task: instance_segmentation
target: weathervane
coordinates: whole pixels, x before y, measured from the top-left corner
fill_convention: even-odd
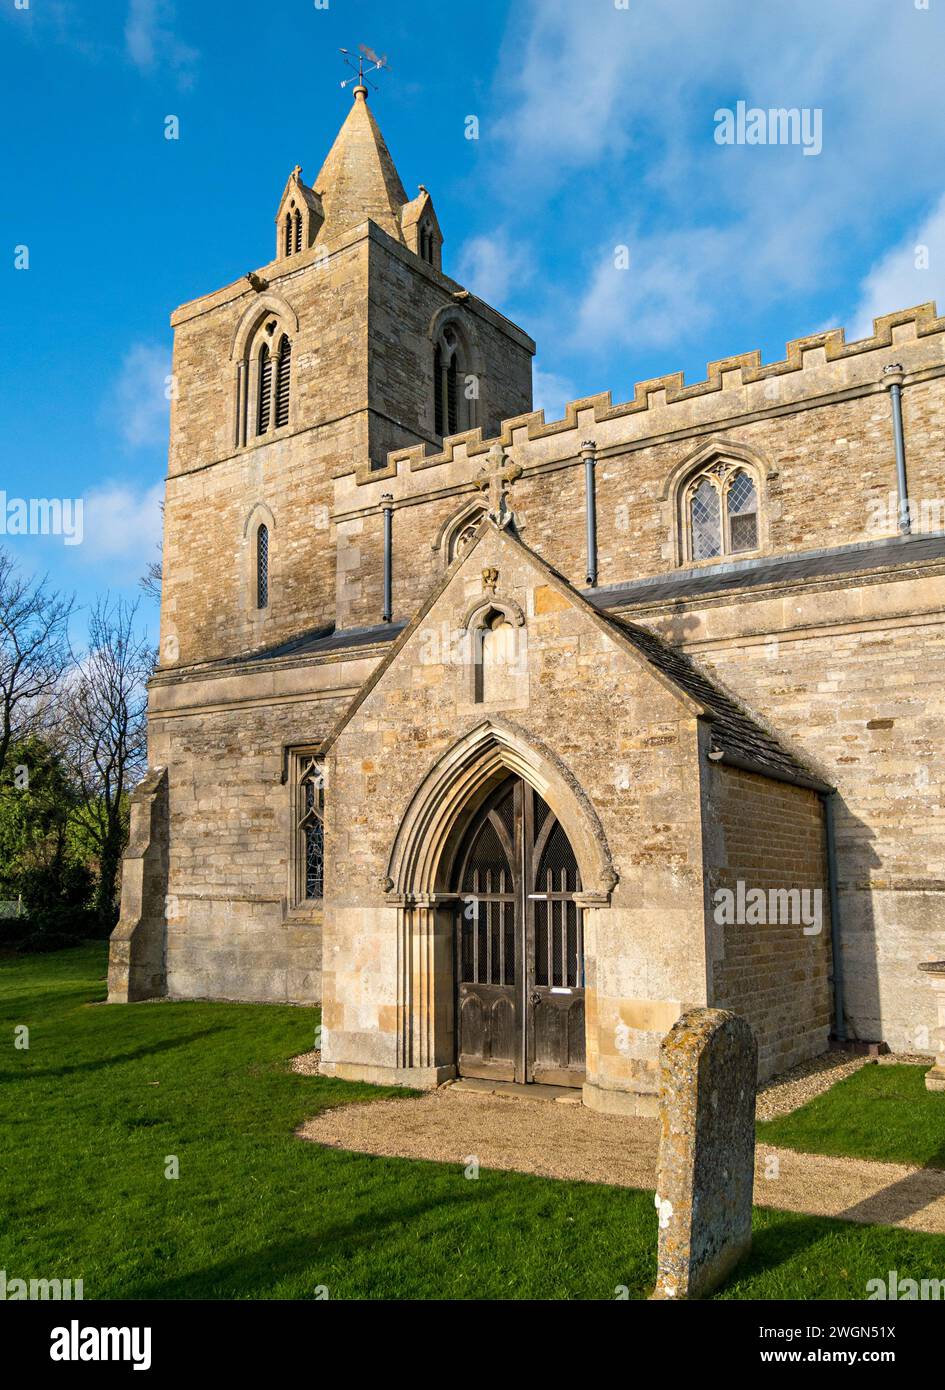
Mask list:
[[[356,70],[352,59],[354,55],[348,50],[342,47],[339,51],[343,54],[346,65],[356,72],[356,77],[349,78],[341,81],[340,86],[344,89],[353,82],[357,80],[359,86],[365,86],[366,82],[364,67],[365,60],[374,65],[368,68],[369,73],[388,67],[387,55],[380,57],[368,46],[364,44],[359,44],[359,55],[357,61],[358,65]],[[366,84],[371,86],[374,90],[378,90],[375,84],[371,82]]]

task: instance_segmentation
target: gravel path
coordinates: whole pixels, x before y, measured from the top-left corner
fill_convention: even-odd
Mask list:
[[[327,1111],[300,1127],[299,1136],[316,1143],[372,1154],[450,1162],[464,1166],[474,1156],[482,1167],[528,1172],[547,1177],[649,1189],[654,1188],[659,1126],[656,1120],[599,1114],[583,1107],[503,1098],[445,1087],[421,1098],[348,1105]],[[756,1157],[755,1202],[761,1206],[945,1234],[945,1172],[846,1158],[829,1158],[759,1145]]]

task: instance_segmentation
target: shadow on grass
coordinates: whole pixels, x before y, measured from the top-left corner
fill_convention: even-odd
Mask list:
[[[76,1011],[105,1002],[104,985],[101,999],[90,999],[74,986],[58,987],[50,986],[28,994],[0,996],[0,1019],[16,1022],[25,1022],[36,1017],[38,1012],[40,1019],[44,1012],[52,1006],[63,1004],[72,1004]],[[89,981],[89,985],[99,983]]]
[[[898,1224],[921,1211],[937,1199],[945,1198],[945,1143],[943,1143],[921,1168],[846,1209],[840,1215],[841,1219],[868,1224]]]
[[[77,1074],[96,1072],[173,1050],[226,1030],[224,1025],[215,1025],[181,1036],[95,1060],[52,1068],[25,1067],[16,1071],[0,1071],[0,1082],[13,1081],[24,1082],[47,1078],[61,1078]]]
[[[130,1286],[122,1296],[131,1300],[260,1298],[275,1285],[293,1277],[310,1274],[313,1290],[336,1273],[339,1259],[347,1250],[371,1246],[391,1228],[398,1228],[439,1208],[455,1209],[457,1198],[451,1194],[443,1197],[401,1206],[388,1213],[362,1211],[355,1218],[327,1226],[307,1236],[272,1244],[254,1252],[239,1253],[228,1259],[180,1277],[157,1282],[149,1281]],[[480,1203],[487,1195],[472,1190],[463,1196],[464,1203]]]
[[[763,1226],[754,1223],[751,1249],[746,1259],[741,1263],[718,1292],[733,1291],[744,1280],[770,1273],[780,1266],[809,1251],[826,1238],[828,1231],[825,1218],[804,1216],[793,1213],[776,1213],[770,1208],[766,1214],[768,1218]]]

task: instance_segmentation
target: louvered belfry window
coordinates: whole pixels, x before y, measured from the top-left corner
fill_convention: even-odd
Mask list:
[[[435,416],[435,433],[441,437],[446,433],[444,426],[443,354],[441,345],[437,342],[434,357],[434,394]]]
[[[278,367],[276,402],[276,416],[275,421],[276,427],[280,428],[288,424],[289,416],[291,369],[291,342],[288,336],[284,336],[281,343]]]
[[[458,369],[455,353],[451,359],[447,375],[447,432],[454,435],[458,430]]]
[[[268,606],[269,596],[269,533],[266,524],[261,524],[257,530],[256,541],[256,588],[257,608],[261,610]]]
[[[261,435],[267,432],[270,424],[272,399],[272,365],[270,352],[267,345],[263,344],[259,357],[259,390],[258,405],[257,434]]]
[[[467,397],[461,393],[467,380],[469,353],[467,344],[455,325],[450,322],[437,338],[434,348],[434,403],[435,433],[441,437],[469,429],[475,422],[473,409]]]
[[[301,252],[303,245],[303,239],[302,216],[300,210],[296,210],[294,221],[294,249],[296,253]]]
[[[292,254],[293,246],[293,228],[291,214],[287,213],[285,220],[285,230],[284,253],[287,257]]]

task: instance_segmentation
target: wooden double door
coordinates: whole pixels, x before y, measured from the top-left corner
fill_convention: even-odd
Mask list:
[[[456,889],[459,895],[456,926],[457,1036],[458,1071],[462,1076],[574,1086],[582,1085],[585,1073],[585,1023],[582,912],[574,897],[582,888],[576,858],[563,828],[541,797],[525,781],[511,776],[492,793],[470,826],[457,858]]]

